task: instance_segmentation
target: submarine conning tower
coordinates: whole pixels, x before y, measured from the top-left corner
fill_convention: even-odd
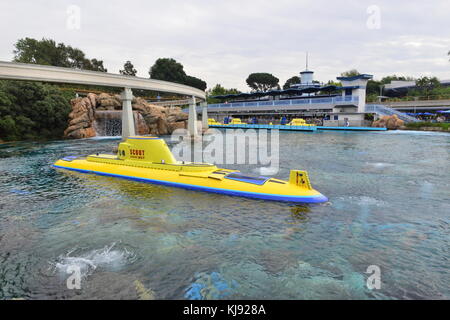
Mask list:
[[[119,159],[157,163],[172,164],[176,164],[177,162],[166,143],[162,138],[145,136],[131,136],[119,144],[117,155]]]

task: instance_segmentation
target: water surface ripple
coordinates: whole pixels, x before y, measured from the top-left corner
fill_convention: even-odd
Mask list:
[[[0,299],[136,299],[148,297],[162,299],[450,299],[449,247],[450,243],[450,135],[407,132],[364,133],[360,132],[319,132],[315,133],[280,133],[280,170],[275,177],[287,180],[290,169],[308,169],[313,186],[331,200],[326,204],[307,206],[231,197],[56,170],[50,165],[62,156],[111,151],[119,139],[92,139],[73,141],[31,142],[0,144]],[[68,265],[79,265],[83,276],[80,290],[69,290],[66,286]],[[368,290],[366,269],[370,264],[381,267],[381,290]],[[251,174],[261,169],[255,165],[226,165]]]

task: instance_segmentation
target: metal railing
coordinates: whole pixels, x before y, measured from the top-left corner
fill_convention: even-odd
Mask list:
[[[383,103],[407,102],[425,101],[434,100],[450,100],[450,94],[442,94],[438,95],[420,96],[415,96],[397,97],[399,98],[394,97],[385,99],[383,99]],[[368,102],[379,102],[378,97],[376,98],[369,98],[368,96]]]
[[[367,104],[364,111],[369,112],[376,113],[383,116],[386,115],[397,115],[398,118],[406,122],[418,122],[419,120],[413,117],[389,107],[385,106],[386,105],[372,104]]]
[[[280,100],[264,101],[238,102],[234,103],[208,104],[208,108],[229,108],[252,107],[256,107],[279,106],[301,105],[314,104],[331,104],[354,103],[358,103],[358,96],[337,96],[339,97],[319,98],[297,99]]]
[[[182,106],[189,105],[192,101],[192,99],[185,99],[181,100],[163,101],[158,101],[148,102],[155,105],[164,106]]]

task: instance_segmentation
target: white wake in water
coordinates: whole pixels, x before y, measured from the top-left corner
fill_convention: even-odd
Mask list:
[[[73,255],[76,250],[72,250],[66,254],[58,257],[55,262],[49,262],[54,267],[54,271],[64,276],[72,272],[74,267],[80,270],[81,276],[85,277],[92,274],[98,267],[108,269],[117,270],[133,260],[134,254],[126,249],[114,249],[116,243],[114,243],[109,246],[106,246],[100,249],[95,249],[83,254]]]
[[[377,169],[381,169],[389,167],[393,167],[394,165],[395,164],[380,162],[376,162],[372,163],[366,162],[366,165],[370,167],[376,168]]]
[[[96,137],[92,137],[88,139],[95,140],[113,140],[120,139],[123,137],[119,136],[94,136]]]
[[[379,207],[384,206],[387,204],[382,200],[366,196],[347,196],[345,197],[337,197],[337,200],[342,201],[356,205],[363,206],[374,206]]]
[[[445,132],[427,131],[423,131],[405,130],[389,130],[387,131],[383,131],[377,132],[375,133],[382,134],[392,134],[399,135],[397,134],[412,135],[433,136],[437,136],[448,135],[450,134]]]

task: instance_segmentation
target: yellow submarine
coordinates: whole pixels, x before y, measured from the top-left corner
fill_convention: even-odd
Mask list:
[[[241,121],[241,119],[239,118],[232,118],[230,123],[228,124],[248,124],[245,122]]]
[[[208,121],[208,125],[220,125],[223,124],[217,121],[213,118],[209,118]]]
[[[236,170],[221,169],[212,164],[204,163],[181,162],[176,160],[164,140],[158,137],[144,136],[131,136],[119,144],[117,155],[107,154],[96,154],[85,157],[68,156],[55,162],[53,167],[81,172],[121,178],[150,183],[182,188],[258,199],[306,203],[319,203],[328,201],[327,198],[312,188],[306,171],[292,170],[288,181],[265,177],[253,177],[245,175]]]
[[[313,124],[308,124],[304,119],[300,118],[293,118],[291,122],[286,125],[295,126],[316,126]]]

